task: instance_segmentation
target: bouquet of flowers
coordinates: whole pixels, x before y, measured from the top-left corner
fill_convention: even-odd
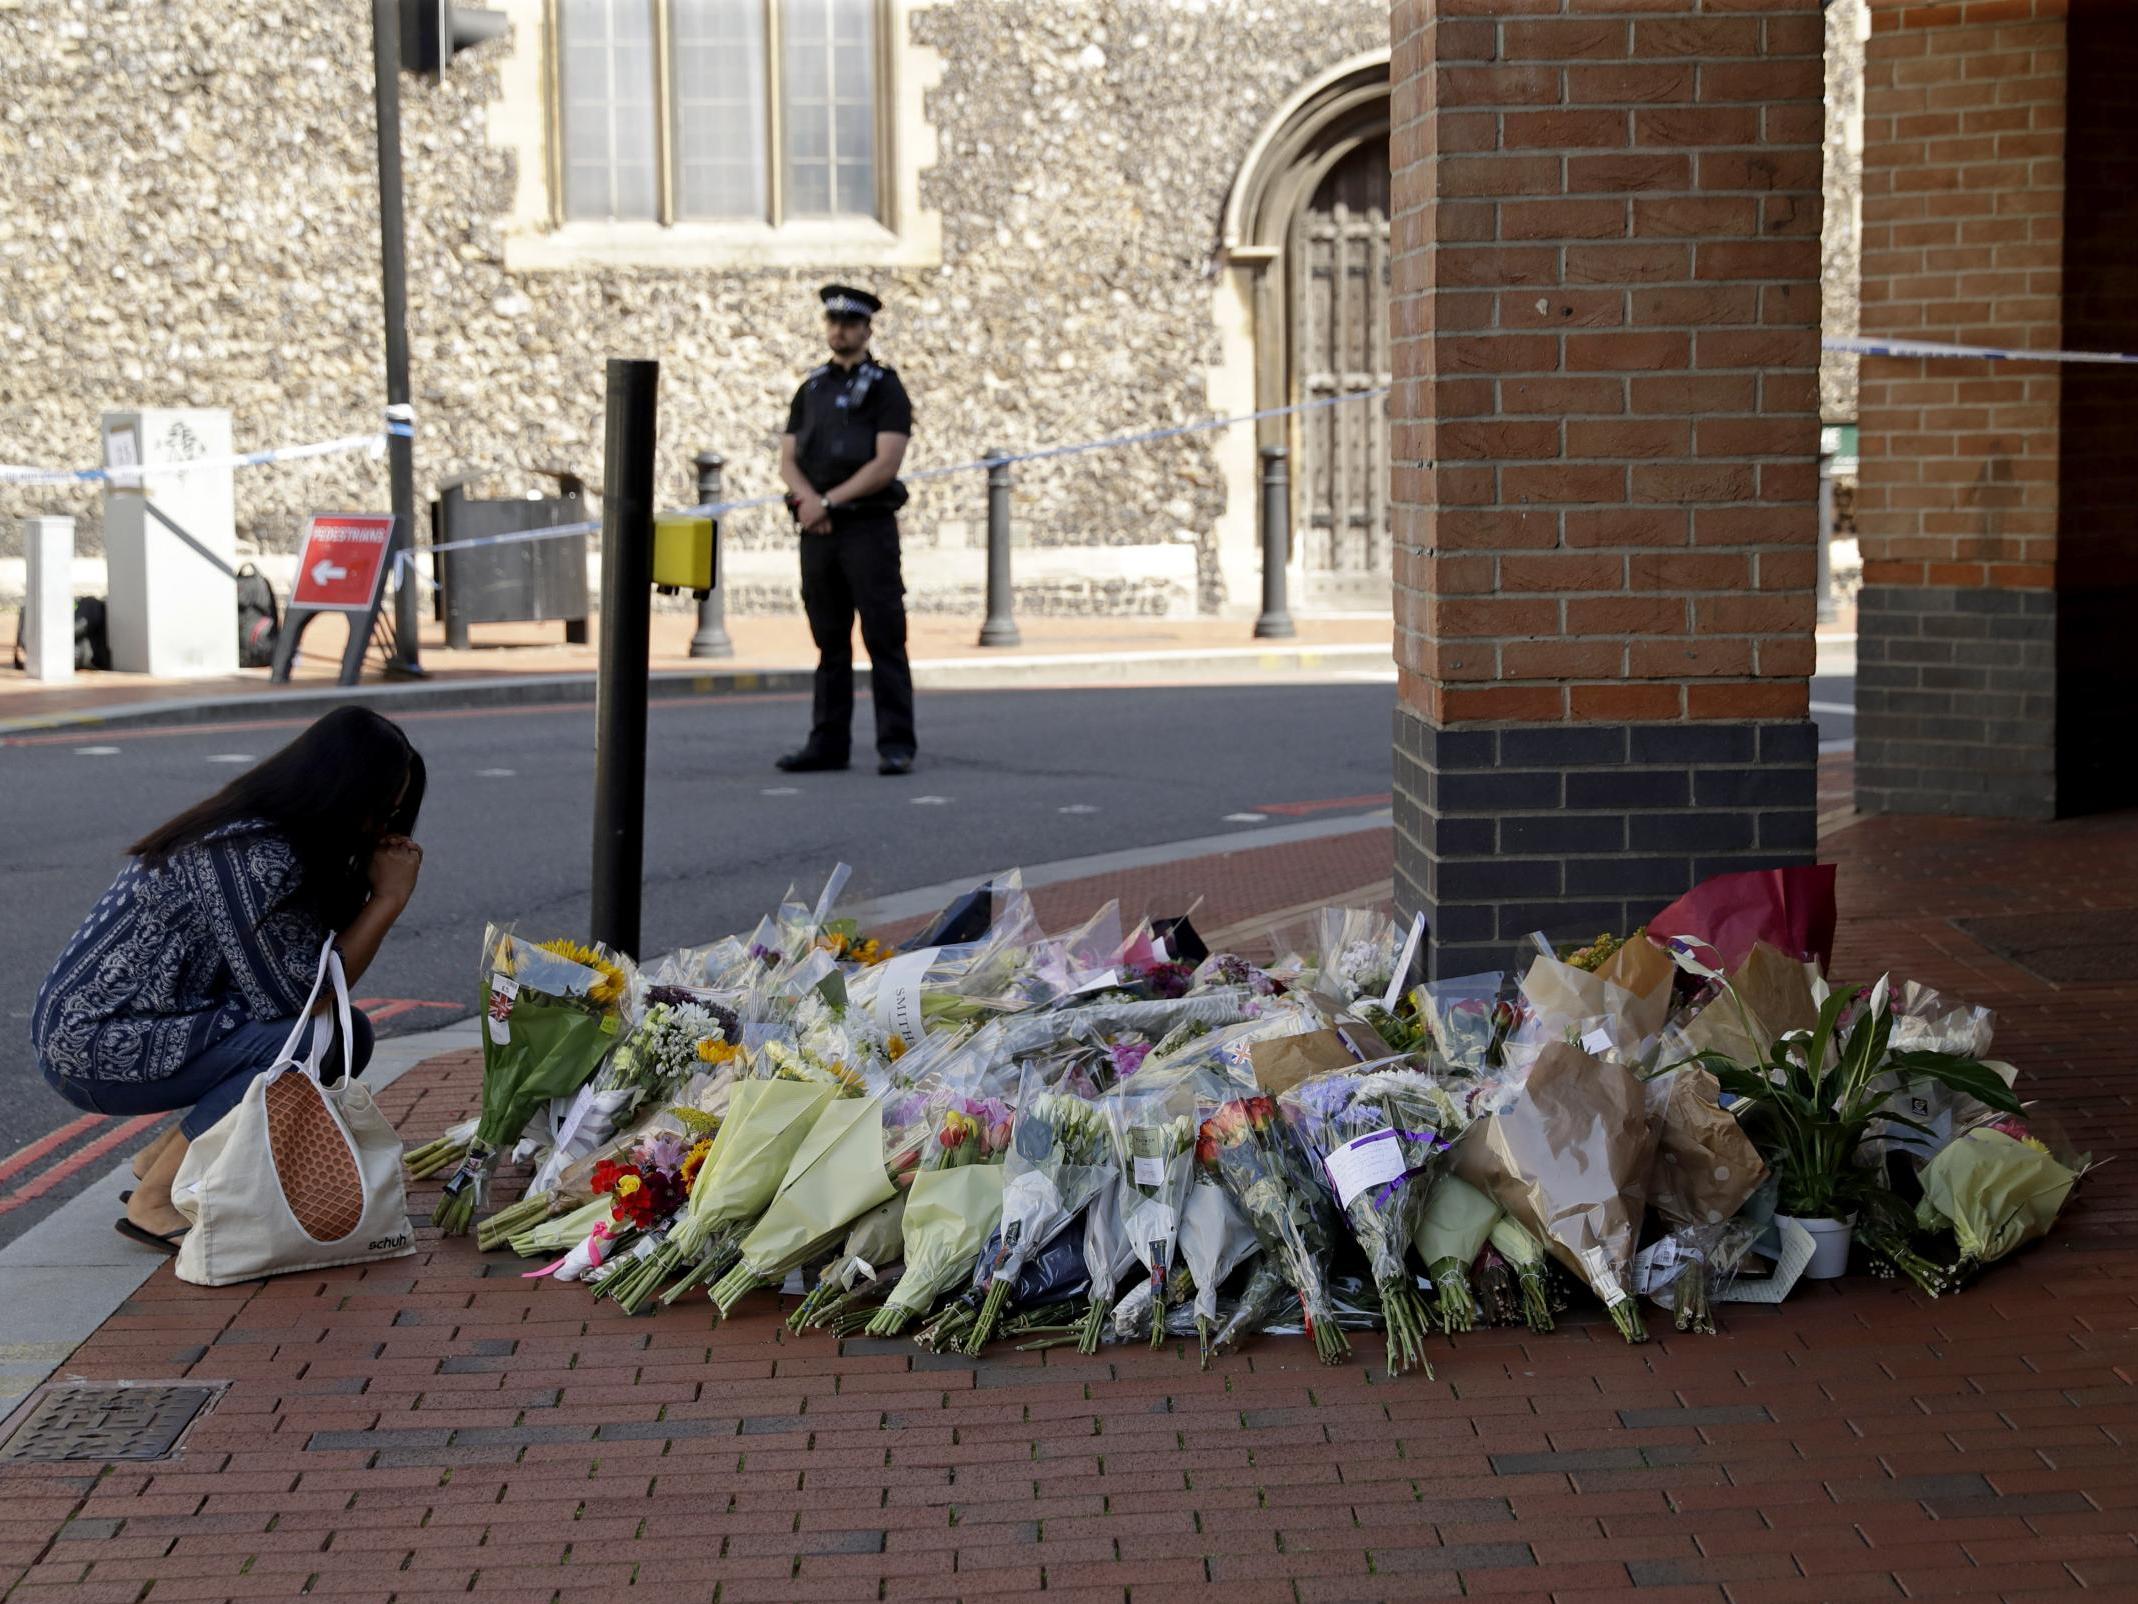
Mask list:
[[[1457,1172],[1494,1198],[1592,1287],[1628,1343],[1645,1340],[1646,1332],[1629,1283],[1654,1150],[1640,1083],[1624,1067],[1589,1056],[1576,1046],[1547,1045],[1524,1077],[1503,1087],[1476,1136],[1461,1145]]]
[[[482,994],[484,1073],[481,1117],[466,1154],[445,1187],[431,1222],[449,1236],[467,1232],[498,1151],[513,1139],[547,1100],[572,1095],[596,1072],[619,1032],[621,1006],[630,981],[628,961],[601,949],[561,940],[536,945],[519,939],[508,930],[491,925],[485,937]]]
[[[1400,943],[1396,925],[1384,916],[1361,909],[1329,909],[1320,912],[1316,943],[1315,990],[1344,1005],[1361,998],[1382,999],[1394,981]]]
[[[1119,1174],[1122,1225],[1153,1285],[1153,1346],[1162,1345],[1165,1333],[1165,1290],[1173,1266],[1180,1221],[1194,1167],[1195,1103],[1193,1086],[1185,1077],[1148,1074],[1114,1088],[1102,1101]]]
[[[1349,1343],[1338,1323],[1326,1280],[1326,1268],[1334,1254],[1339,1230],[1324,1188],[1307,1168],[1303,1153],[1285,1128],[1274,1099],[1264,1095],[1247,1095],[1235,1089],[1204,1092],[1196,1150],[1198,1163],[1217,1177],[1252,1225],[1270,1265],[1282,1274],[1300,1303],[1305,1326],[1324,1364],[1337,1364],[1349,1355]]]
[[[876,1281],[883,1268],[897,1261],[903,1249],[903,1217],[907,1196],[905,1189],[895,1187],[893,1195],[851,1223],[841,1245],[821,1271],[816,1286],[810,1289],[788,1320],[789,1328],[798,1334],[815,1323],[820,1312],[861,1285]]]
[[[666,1133],[635,1145],[622,1159],[604,1159],[595,1166],[592,1183],[596,1196],[586,1212],[606,1204],[605,1214],[595,1214],[583,1237],[563,1259],[532,1273],[529,1278],[550,1277],[568,1282],[608,1267],[627,1240],[649,1234],[679,1207],[687,1190],[683,1170],[691,1148],[680,1138]]]
[[[1227,1192],[1203,1166],[1197,1165],[1188,1190],[1181,1221],[1179,1256],[1191,1278],[1194,1290],[1193,1313],[1202,1367],[1207,1369],[1218,1324],[1220,1289],[1236,1270],[1259,1251],[1259,1242],[1251,1226]]]
[[[1709,1271],[1727,1267],[1713,1263],[1714,1252],[1723,1242],[1722,1226],[1734,1217],[1768,1176],[1768,1167],[1735,1117],[1721,1106],[1715,1077],[1697,1064],[1686,1064],[1651,1078],[1645,1084],[1648,1113],[1658,1139],[1648,1190],[1649,1206],[1667,1229],[1671,1247],[1667,1253],[1650,1255],[1650,1295],[1667,1293],[1678,1329],[1711,1333],[1715,1330],[1709,1303]]]
[[[663,1301],[672,1302],[690,1287],[712,1281],[733,1263],[733,1240],[767,1208],[798,1149],[837,1090],[833,1083],[820,1079],[776,1075],[742,1081],[733,1088],[727,1114],[681,1216],[618,1303],[635,1314],[668,1277],[682,1273]]]
[[[1434,1181],[1411,1239],[1434,1287],[1441,1329],[1450,1333],[1472,1330],[1477,1310],[1468,1275],[1469,1268],[1486,1248],[1491,1231],[1503,1213],[1497,1203],[1454,1174],[1445,1172]]]
[[[1460,1134],[1464,1121],[1459,1107],[1430,1075],[1410,1067],[1367,1067],[1312,1076],[1282,1095],[1280,1106],[1320,1168],[1368,1258],[1386,1320],[1388,1374],[1422,1364],[1431,1377],[1423,1346],[1433,1324],[1405,1261],[1411,1242],[1423,1223],[1428,1195],[1449,1164],[1450,1133]]]
[[[600,1072],[569,1101],[557,1119],[553,1146],[528,1188],[530,1198],[553,1191],[568,1169],[612,1138],[620,1126],[641,1104],[670,1098],[697,1073],[709,1067],[736,1067],[739,1062],[740,1021],[734,1011],[706,994],[680,987],[633,985],[632,1021]]]
[[[1139,1256],[1122,1223],[1122,1185],[1116,1168],[1084,1212],[1083,1254],[1089,1289],[1089,1306],[1078,1333],[1078,1350],[1088,1355],[1096,1352],[1103,1332],[1105,1319],[1117,1296],[1121,1280],[1139,1264]],[[1111,1162],[1111,1140],[1107,1160]]]
[[[866,1329],[871,1336],[896,1336],[974,1264],[1001,1217],[1004,1177],[1003,1157],[1010,1138],[1010,1109],[999,1100],[956,1097],[944,1108],[910,1192],[903,1220],[905,1267],[898,1284]]]
[[[1090,1103],[1070,1093],[1046,1090],[1039,1074],[1028,1068],[1023,1077],[1005,1165],[1000,1229],[991,1251],[981,1257],[974,1284],[985,1294],[964,1349],[975,1355],[990,1337],[1024,1263],[1069,1226],[1093,1195],[1112,1177],[1103,1160],[1108,1133],[1104,1116]]]
[[[795,1153],[772,1201],[740,1243],[738,1262],[710,1292],[723,1318],[743,1296],[760,1287],[777,1285],[787,1273],[840,1235],[851,1222],[894,1197],[897,1190],[887,1170],[882,1099],[873,1097],[835,1099],[824,1108]]]

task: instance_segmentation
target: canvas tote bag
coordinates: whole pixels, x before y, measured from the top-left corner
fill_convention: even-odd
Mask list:
[[[191,1284],[215,1286],[286,1273],[409,1255],[414,1249],[402,1168],[402,1145],[365,1086],[351,1074],[326,1087],[319,1078],[332,1033],[319,1029],[307,1059],[295,1056],[314,1004],[331,978],[336,1007],[323,1023],[337,1024],[342,1042],[353,1042],[350,1004],[341,960],[329,942],[310,996],[274,1065],[253,1080],[239,1104],[191,1145],[173,1185],[173,1203],[192,1223],[176,1254],[176,1274]]]

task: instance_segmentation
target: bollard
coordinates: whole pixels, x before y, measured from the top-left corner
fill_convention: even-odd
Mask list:
[[[618,952],[635,955],[639,951],[643,868],[657,403],[659,365],[656,361],[611,359],[607,365],[599,666],[598,671],[593,861],[590,930],[595,940]]]
[[[724,590],[718,583],[699,600],[697,628],[688,648],[689,658],[726,658],[735,656],[735,648],[725,626]],[[704,451],[694,456],[698,501],[701,507],[721,500],[724,459],[718,452]]]
[[[72,571],[76,550],[75,519],[71,516],[42,516],[23,519],[21,525],[27,572],[21,629],[25,671],[30,678],[47,681],[70,680],[76,669]]]
[[[380,245],[386,397],[389,406],[404,406],[411,401],[406,306],[405,238],[400,134],[401,6],[396,0],[373,0],[375,118],[380,215]],[[418,637],[420,618],[414,573],[415,507],[412,437],[392,431],[387,440],[391,511],[397,516],[390,560],[396,563],[391,649],[386,667],[389,677],[424,678]]]
[[[1014,619],[1010,545],[1010,454],[998,449],[987,454],[988,484],[987,615],[977,642],[984,647],[1014,647],[1021,644],[1021,636]]]
[[[1291,638],[1297,631],[1287,608],[1287,577],[1290,508],[1287,451],[1283,445],[1265,445],[1260,448],[1262,467],[1263,605],[1253,631],[1254,638]]]
[[[470,627],[466,614],[465,585],[459,573],[459,553],[447,552],[432,560],[443,563],[438,573],[447,648],[467,651],[471,645]],[[450,543],[461,536],[462,524],[460,510],[466,499],[465,483],[457,479],[440,486],[438,497],[438,518],[433,537],[441,543]]]

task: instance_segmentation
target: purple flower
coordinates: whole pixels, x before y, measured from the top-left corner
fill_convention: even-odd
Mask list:
[[[1149,1042],[1126,1042],[1112,1045],[1109,1049],[1116,1078],[1123,1079],[1133,1076],[1153,1049]]]

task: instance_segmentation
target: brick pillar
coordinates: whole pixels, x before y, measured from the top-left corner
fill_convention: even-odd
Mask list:
[[[2128,803],[2123,736],[2138,683],[2125,639],[2138,588],[2138,487],[2130,441],[2138,373],[2126,368],[1874,358],[1863,363],[1858,521],[1865,564],[1859,619],[1857,798],[1862,811],[2044,818]],[[2138,21],[2124,0],[2003,0],[1959,6],[1875,2],[1866,76],[1863,333],[2022,348],[2138,350]]]
[[[1566,937],[1633,925],[1706,873],[1807,860],[1815,846],[1814,736],[1806,701],[1813,659],[1823,35],[1817,0],[1398,0],[1393,11],[1395,605],[1400,676],[1395,755],[1398,901],[1433,920],[1436,974],[1496,966],[1529,929]]]

